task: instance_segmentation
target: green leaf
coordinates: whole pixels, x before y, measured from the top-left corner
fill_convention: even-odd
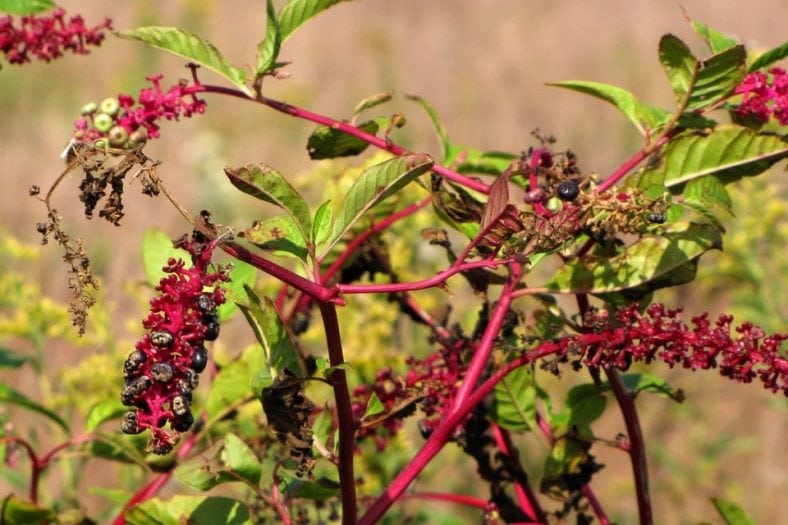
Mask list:
[[[724,231],[721,221],[719,211],[723,211],[726,216],[732,215],[732,201],[724,185],[715,176],[707,176],[691,180],[683,190],[684,204],[692,208],[700,213],[719,229]]]
[[[0,384],[0,404],[5,403],[14,404],[36,412],[46,417],[57,424],[68,433],[69,427],[67,422],[55,412],[32,400],[23,394],[11,388],[4,384]]]
[[[606,293],[631,288],[655,279],[699,256],[709,250],[721,247],[721,236],[718,229],[708,224],[676,223],[659,236],[650,236],[642,238],[626,248],[623,253],[611,258],[602,258],[592,255],[585,256],[562,267],[555,273],[546,286],[551,291],[565,293]]]
[[[52,510],[39,507],[34,504],[10,494],[4,498],[0,504],[0,522],[4,525],[44,525],[52,523],[56,520],[57,516]]]
[[[245,288],[248,300],[247,308],[259,330],[259,340],[267,357],[268,365],[272,367],[278,372],[286,369],[299,378],[304,376],[298,354],[273,302],[267,297],[260,298],[250,287]]]
[[[134,463],[142,467],[147,468],[144,451],[148,439],[143,435],[128,436],[123,434],[117,433],[101,432],[103,433],[95,433],[96,437],[91,443],[91,455],[98,457],[126,463]]]
[[[307,146],[307,150],[310,158],[314,160],[327,159],[358,155],[367,149],[369,143],[360,138],[349,135],[338,129],[322,125],[318,125],[308,139]],[[358,128],[374,136],[379,131],[379,125],[376,121],[372,120],[357,125]]]
[[[221,456],[221,460],[227,469],[235,475],[245,480],[255,487],[259,484],[262,471],[261,465],[259,460],[251,449],[242,439],[235,435],[230,433],[225,436],[224,446]]]
[[[736,46],[739,43],[734,39],[728,37],[716,30],[702,23],[692,20],[691,25],[696,32],[707,44],[712,53],[716,54],[727,50]]]
[[[660,377],[646,373],[630,373],[621,375],[621,379],[630,393],[635,394],[642,392],[651,393],[668,397],[678,402],[684,401],[684,393],[679,389],[673,388],[667,381]],[[609,389],[609,383],[603,383],[604,388]]]
[[[28,15],[33,14],[54,8],[56,4],[51,0],[0,0],[0,12],[4,12],[13,15]]]
[[[745,127],[733,125],[720,125],[710,132],[690,132],[680,136],[670,142],[661,152],[658,161],[642,172],[637,181],[637,187],[643,189],[653,184],[660,184],[669,188],[683,184],[693,179],[713,174],[726,184],[742,177],[759,174],[780,160],[788,156],[788,139],[774,134],[755,131]]]
[[[232,316],[238,308],[236,301],[242,297],[244,286],[254,286],[257,275],[257,270],[254,266],[236,259],[233,263],[233,268],[229,274],[230,280],[222,285],[228,301],[218,307],[217,312],[220,321],[224,322]]]
[[[150,499],[131,509],[126,514],[126,524],[131,525],[181,525],[185,523],[192,525],[251,525],[248,508],[240,501],[226,497],[206,496],[191,496],[179,495],[167,500],[156,498]]]
[[[186,251],[182,249],[174,247],[172,240],[163,230],[156,228],[152,228],[145,231],[143,235],[142,250],[143,265],[148,282],[152,286],[157,286],[160,280],[167,275],[162,268],[170,258],[181,259],[187,262],[191,260],[190,254]]]
[[[686,108],[689,111],[695,111],[715,104],[729,95],[741,82],[745,75],[746,53],[744,46],[738,45],[727,50],[717,54],[702,62],[699,70],[692,86],[692,92]]]
[[[431,169],[434,163],[427,154],[415,154],[396,157],[373,166],[364,171],[351,187],[341,205],[334,224],[328,249],[343,236],[362,215],[377,204],[398,191],[420,175]]]
[[[279,47],[306,21],[332,6],[346,0],[290,0],[280,11],[275,19],[278,23],[278,33],[273,33],[269,25],[265,40],[258,47],[259,55],[256,75],[259,77],[271,69],[278,55]],[[278,34],[278,42],[268,43],[269,38],[275,38]],[[269,22],[272,17],[269,11]]]
[[[92,407],[88,415],[85,425],[85,429],[88,433],[94,430],[104,422],[121,417],[129,409],[122,404],[119,399],[106,399],[99,402]]]
[[[245,74],[243,70],[232,66],[214,45],[197,35],[179,28],[154,26],[147,26],[117,33],[119,37],[142,42],[154,47],[174,54],[212,70],[224,77],[243,92],[251,97],[254,93],[245,85]]]
[[[282,475],[286,483],[284,493],[289,497],[294,497],[322,501],[335,497],[339,494],[340,486],[338,482],[324,477],[320,478],[315,481],[307,481],[287,475]]]
[[[320,206],[315,213],[313,221],[312,237],[312,241],[315,246],[319,246],[328,240],[331,230],[333,215],[333,210],[331,206],[331,201],[329,200],[320,205]]]
[[[273,0],[266,0],[266,11],[267,19],[266,34],[263,40],[257,45],[258,53],[258,59],[256,69],[256,79],[258,79],[266,73],[276,67],[276,60],[280,52],[282,40],[282,36],[279,22],[277,17]]]
[[[666,34],[660,39],[659,48],[659,60],[666,72],[677,101],[682,101],[686,95],[692,88],[699,66],[698,60],[694,56],[688,46],[681,40],[677,37],[671,34]]]
[[[234,186],[243,192],[264,201],[275,205],[283,209],[291,215],[299,229],[304,239],[309,239],[311,231],[311,214],[307,203],[294,187],[280,174],[275,170],[263,164],[248,164],[242,167],[226,167],[224,171]]]
[[[212,383],[205,405],[209,420],[228,408],[228,406],[236,404],[250,395],[250,389],[255,373],[265,361],[262,349],[256,345],[252,345],[244,350],[240,358],[222,367]]]
[[[436,109],[423,98],[415,95],[406,95],[406,98],[419,104],[424,109],[433,125],[435,131],[442,147],[443,158],[442,163],[447,164],[451,153],[451,145],[447,131],[440,118]]]
[[[601,416],[604,412],[606,404],[606,399],[598,385],[590,384],[574,386],[568,393],[565,401],[566,409],[569,413],[568,428],[577,427],[586,427]]]
[[[524,431],[534,427],[536,420],[536,390],[532,370],[527,366],[522,366],[509,374],[495,386],[491,415],[494,420],[503,428],[516,431]]]
[[[242,232],[240,236],[246,239],[262,249],[270,252],[275,255],[293,257],[306,261],[308,257],[308,250],[300,229],[290,215],[283,214],[255,222],[252,227]]]
[[[739,506],[730,501],[719,498],[710,498],[720,516],[724,519],[726,525],[755,525],[756,522]]]
[[[748,72],[753,72],[765,68],[774,63],[788,56],[788,41],[763,53],[752,63],[748,69]]]
[[[22,367],[27,362],[32,362],[33,360],[31,357],[22,355],[7,348],[0,347],[0,368],[14,368],[14,369]]]
[[[632,93],[622,88],[615,86],[598,82],[571,80],[551,83],[547,85],[564,88],[587,94],[606,101],[614,105],[635,125],[641,134],[645,134],[645,128],[654,128],[667,121],[667,112],[640,103]]]
[[[353,112],[354,118],[361,114],[362,112],[387,102],[391,100],[392,96],[391,93],[385,92],[381,92],[370,96],[360,101],[355,107]]]
[[[501,151],[483,151],[463,146],[457,146],[450,146],[449,158],[445,161],[445,165],[451,165],[456,163],[456,171],[463,173],[478,173],[499,176],[508,168],[511,163],[519,158],[519,155]]]
[[[224,446],[224,442],[219,442],[205,450],[195,457],[183,463],[178,464],[175,470],[174,477],[180,483],[191,488],[202,491],[206,491],[218,485],[228,482],[236,482],[238,479],[223,469],[219,464],[216,458]]]
[[[381,413],[385,411],[385,407],[375,392],[372,393],[368,401],[364,416],[365,417],[373,416]]]

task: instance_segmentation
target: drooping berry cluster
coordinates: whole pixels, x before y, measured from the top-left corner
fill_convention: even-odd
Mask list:
[[[12,16],[0,17],[0,50],[10,64],[23,64],[31,61],[31,56],[47,62],[60,57],[67,51],[77,54],[89,54],[88,46],[98,46],[104,38],[104,31],[111,30],[111,20],[107,18],[104,22],[91,28],[86,26],[82,17],[78,15],[66,19],[63,8],[56,8],[50,16],[33,15],[21,17],[17,27]]]
[[[191,409],[192,392],[198,385],[199,375],[207,366],[207,352],[204,342],[215,340],[219,334],[219,323],[216,309],[225,299],[219,284],[229,279],[224,268],[209,273],[209,265],[215,244],[196,231],[191,238],[186,236],[175,242],[176,246],[185,249],[192,255],[192,268],[186,268],[182,260],[170,259],[163,269],[167,274],[155,289],[161,293],[151,301],[151,311],[142,324],[148,332],[137,342],[135,351],[128,356],[124,366],[125,385],[121,394],[122,404],[137,408],[124,415],[121,429],[128,434],[137,434],[149,428],[152,433],[147,448],[157,454],[167,454],[177,441],[179,433],[190,429],[194,421]],[[170,430],[164,428],[169,422]]]
[[[152,75],[146,78],[152,83],[152,87],[141,89],[136,103],[132,96],[124,94],[103,100],[100,104],[90,103],[84,106],[81,112],[83,116],[76,120],[74,139],[79,142],[90,143],[99,148],[110,146],[115,148],[132,149],[144,144],[148,138],[154,139],[160,137],[159,124],[160,119],[172,120],[204,113],[206,105],[205,101],[197,98],[196,93],[200,92],[202,88],[196,80],[191,84],[184,79],[164,92],[160,84],[162,75]]]
[[[736,110],[737,114],[746,117],[751,117],[763,123],[767,122],[770,116],[774,116],[781,125],[788,125],[788,75],[784,69],[775,67],[768,70],[768,72],[756,71],[745,76],[741,84],[736,88],[735,93],[743,95],[742,102]]]

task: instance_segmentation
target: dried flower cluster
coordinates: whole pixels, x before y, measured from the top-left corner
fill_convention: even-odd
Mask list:
[[[742,102],[735,112],[741,116],[754,118],[760,122],[765,123],[773,115],[781,125],[788,125],[788,75],[784,69],[775,67],[768,70],[768,72],[758,71],[746,75],[741,84],[736,88],[735,93],[743,95]]]
[[[61,8],[56,8],[50,16],[34,15],[20,17],[18,27],[12,15],[0,18],[0,50],[10,64],[22,64],[30,62],[32,57],[48,62],[62,56],[66,51],[78,54],[89,54],[88,46],[98,46],[104,38],[104,31],[111,30],[111,20],[107,18],[104,22],[91,28],[86,26],[82,17],[78,15],[70,17],[66,20],[65,11]]]
[[[148,138],[154,139],[160,137],[159,122],[163,119],[172,120],[204,113],[206,105],[204,100],[197,98],[196,94],[202,89],[195,76],[193,84],[184,80],[164,91],[160,85],[162,75],[152,75],[147,77],[153,86],[141,90],[136,100],[131,95],[123,94],[103,100],[100,104],[90,103],[81,108],[82,117],[76,120],[74,139],[78,142],[91,143],[95,146],[101,148],[109,146],[114,148],[133,149],[143,146]]]
[[[207,350],[204,343],[216,339],[220,333],[216,309],[225,299],[219,284],[229,279],[224,268],[209,273],[210,261],[215,244],[196,231],[191,238],[184,236],[174,244],[192,254],[192,268],[186,268],[182,260],[170,259],[163,270],[169,274],[162,278],[156,289],[161,293],[151,301],[151,311],[142,324],[148,331],[136,345],[136,350],[129,355],[124,366],[124,376],[126,383],[121,395],[123,405],[137,407],[123,416],[122,431],[128,434],[137,434],[149,428],[152,433],[147,448],[157,454],[167,454],[177,441],[180,433],[190,429],[194,421],[191,411],[192,392],[198,385],[200,372],[207,366]],[[170,430],[164,428],[169,422]]]

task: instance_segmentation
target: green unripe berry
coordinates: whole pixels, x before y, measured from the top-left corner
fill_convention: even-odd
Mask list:
[[[109,144],[109,142],[107,138],[101,138],[94,141],[93,146],[97,149],[103,150],[108,148]]]
[[[81,112],[82,115],[85,116],[91,115],[97,111],[97,104],[93,102],[90,102],[82,107]]]
[[[549,199],[546,204],[546,208],[552,213],[557,213],[563,209],[563,203],[560,198],[554,196]]]
[[[147,142],[148,137],[147,132],[143,127],[134,131],[130,134],[128,142],[126,143],[126,147],[130,149],[143,145]]]
[[[106,133],[112,128],[114,123],[114,119],[109,115],[105,113],[100,113],[94,116],[93,123],[95,129],[102,133]]]
[[[108,135],[109,142],[112,146],[116,147],[120,147],[124,145],[127,141],[129,137],[129,134],[124,127],[120,126],[114,126],[109,130]]]
[[[119,111],[120,105],[118,99],[113,97],[105,99],[101,102],[100,107],[101,112],[113,116]]]

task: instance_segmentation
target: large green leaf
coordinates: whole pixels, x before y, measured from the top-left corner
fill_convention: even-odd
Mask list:
[[[300,229],[290,215],[283,214],[255,222],[253,226],[242,232],[241,236],[262,249],[279,256],[286,256],[295,257],[303,261],[307,260],[309,253]]]
[[[788,56],[788,41],[763,53],[752,63],[748,69],[749,72],[753,72],[766,67]]]
[[[788,139],[774,134],[755,131],[745,127],[733,125],[719,125],[714,130],[706,132],[689,132],[673,140],[661,151],[657,162],[653,162],[638,178],[637,185],[642,190],[653,184],[669,187],[684,184],[690,180],[708,175],[716,175],[724,184],[745,176],[755,175],[764,171],[781,159],[788,156]]]
[[[717,228],[709,224],[678,223],[673,225],[661,235],[644,237],[627,247],[623,253],[611,258],[602,258],[592,255],[585,256],[564,266],[556,272],[546,285],[547,289],[554,292],[569,293],[606,293],[631,288],[655,279],[681,266],[709,250],[721,247],[721,235]]]
[[[491,415],[495,422],[504,428],[516,431],[524,431],[534,427],[536,420],[536,389],[534,382],[532,370],[527,366],[522,366],[508,375],[495,386],[491,411]]]
[[[722,517],[726,525],[755,525],[756,522],[738,505],[730,501],[719,498],[710,498],[720,516]]]
[[[91,443],[90,453],[94,456],[121,462],[126,463],[133,463],[145,468],[147,468],[144,451],[147,442],[147,438],[143,434],[130,436],[117,432],[113,433],[109,432],[101,432],[95,434],[95,438]]]
[[[354,156],[359,154],[366,150],[369,145],[365,140],[349,135],[338,129],[323,125],[319,125],[313,132],[308,139],[307,146],[307,150],[311,159],[315,160],[328,159],[349,156]],[[358,128],[374,136],[379,131],[379,124],[373,120],[357,125]]]
[[[219,464],[218,457],[224,446],[224,442],[218,442],[195,457],[183,463],[179,463],[174,472],[174,478],[180,483],[188,487],[201,491],[206,491],[218,485],[229,482],[238,482],[237,477],[228,472]]]
[[[285,369],[289,370],[292,374],[298,377],[303,376],[298,354],[282,321],[273,302],[267,297],[260,298],[251,288],[245,287],[248,303],[244,309],[251,317],[249,321],[254,323],[260,331],[256,333],[267,357],[269,366],[273,367],[277,373]]]
[[[282,208],[292,216],[304,239],[309,239],[311,235],[311,215],[310,210],[305,200],[300,194],[282,175],[272,168],[263,164],[248,164],[241,167],[226,167],[224,171],[233,185],[241,191],[259,199]]]
[[[478,173],[499,176],[510,166],[512,162],[518,159],[519,155],[507,152],[499,151],[483,151],[463,146],[452,145],[449,149],[449,158],[445,161],[445,165],[456,165],[456,172],[476,174]]]
[[[434,163],[427,154],[415,154],[396,157],[375,165],[365,170],[350,188],[336,216],[329,245],[326,251],[343,236],[362,215],[377,204],[401,189],[420,175],[431,169]]]
[[[728,37],[705,24],[695,21],[691,21],[691,25],[696,32],[707,44],[712,53],[716,54],[727,50],[736,46],[739,43],[734,39]]]
[[[224,77],[246,94],[252,97],[252,93],[245,83],[245,75],[244,71],[231,65],[214,45],[197,35],[179,28],[154,26],[147,26],[117,33],[120,37],[132,40],[136,40],[174,54],[212,70]]]
[[[55,7],[55,3],[51,0],[0,0],[0,12],[2,12],[14,15],[28,15],[44,11]]]
[[[167,500],[155,498],[146,501],[128,511],[125,516],[127,525],[181,525],[185,523],[192,525],[251,525],[248,508],[240,501],[226,497],[206,496],[191,496],[179,495]]]
[[[688,91],[692,89],[695,77],[699,68],[698,60],[694,56],[688,46],[679,38],[671,34],[666,34],[660,39],[659,46],[659,60],[665,70],[677,100],[680,101],[684,99]]]
[[[257,486],[260,481],[262,470],[261,465],[259,460],[250,447],[239,437],[231,433],[225,436],[224,447],[221,454],[221,460],[224,465],[230,472],[246,481],[253,486]]]
[[[143,267],[149,284],[152,286],[158,286],[159,282],[166,274],[162,268],[167,262],[169,258],[181,259],[185,261],[190,261],[191,257],[189,253],[182,249],[174,247],[172,240],[164,231],[158,228],[152,228],[145,231],[143,235],[142,248]]]
[[[717,54],[702,62],[692,88],[692,92],[686,110],[693,111],[708,107],[720,101],[730,94],[740,83],[745,76],[746,54],[744,46],[738,45]]]
[[[565,400],[566,411],[568,414],[567,429],[572,429],[573,427],[586,428],[603,414],[606,404],[606,399],[601,388],[594,384],[578,385],[570,389]]]
[[[440,143],[442,147],[443,158],[441,163],[448,164],[451,152],[451,145],[447,131],[440,118],[436,109],[422,97],[414,95],[409,95],[405,98],[416,102],[424,109],[428,116],[438,137]]]
[[[276,17],[276,30],[272,29],[271,13],[269,9],[269,22],[265,40],[258,45],[258,57],[256,75],[260,77],[275,66],[281,44],[303,24],[308,20],[328,8],[345,0],[290,0],[280,11]],[[269,38],[274,41],[269,43]]]
[[[694,179],[687,183],[682,193],[684,204],[692,208],[703,216],[721,230],[724,230],[722,223],[722,218],[728,218],[733,212],[732,208],[733,204],[726,188],[715,176],[706,176]]]
[[[119,399],[106,399],[99,402],[92,407],[88,415],[85,425],[85,430],[90,432],[96,429],[101,423],[121,417],[129,409],[123,405]]]
[[[277,17],[273,0],[266,0],[266,10],[267,20],[266,33],[264,39],[258,43],[258,60],[256,70],[256,78],[260,78],[267,72],[275,67],[277,58],[281,49],[282,37],[279,21]]]
[[[642,104],[638,101],[634,94],[622,88],[615,86],[598,82],[570,80],[550,83],[548,85],[565,88],[590,95],[608,102],[617,107],[637,128],[641,134],[645,134],[645,128],[655,128],[667,121],[668,113],[660,109]]]
[[[10,494],[0,501],[0,524],[7,525],[46,525],[55,522],[56,518],[56,514],[50,509],[43,508],[27,501],[12,494]]]
[[[46,417],[57,424],[68,433],[69,425],[62,417],[55,412],[32,400],[23,394],[15,390],[4,384],[0,383],[0,404],[7,403],[17,405],[38,413]]]
[[[230,318],[238,309],[236,302],[243,296],[243,290],[245,286],[254,286],[257,275],[257,270],[254,266],[236,259],[233,263],[233,267],[229,274],[230,281],[222,284],[227,299],[226,302],[218,307],[217,312],[220,321],[224,321]]]

